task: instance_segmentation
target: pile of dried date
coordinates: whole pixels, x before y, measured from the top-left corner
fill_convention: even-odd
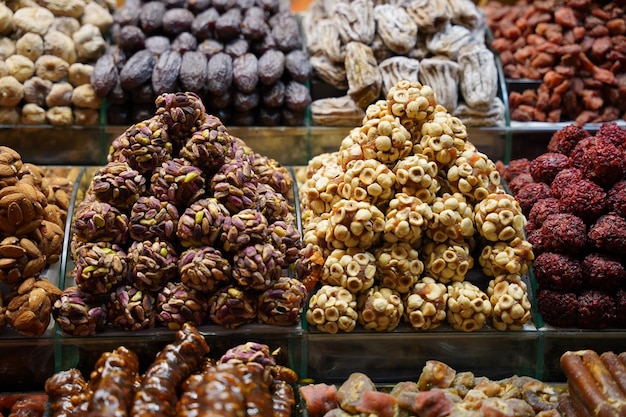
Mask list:
[[[58,1],[53,0],[23,1],[9,0],[0,4],[0,123],[37,125],[46,124],[58,126],[85,125],[97,125],[102,100],[95,93],[90,81],[94,69],[93,65],[104,52],[107,46],[104,37],[113,23],[111,11],[115,5],[111,0],[80,0]]]
[[[478,330],[488,324],[499,330],[520,330],[530,319],[530,302],[524,277],[534,257],[531,246],[523,235],[526,219],[518,202],[504,191],[496,164],[469,142],[466,126],[437,103],[433,89],[418,82],[401,81],[390,89],[387,98],[368,106],[362,125],[352,129],[337,151],[316,156],[298,174],[300,204],[302,209],[304,256],[298,263],[303,273],[315,277],[320,284],[310,297],[306,317],[310,326],[326,333],[351,332],[359,324],[363,330],[392,331],[402,322],[414,330],[434,329],[447,322],[455,330],[468,332]],[[490,280],[486,287],[469,274],[475,263]]]
[[[291,12],[288,4],[279,0],[225,0],[153,1],[131,0],[115,11],[112,31],[112,45],[96,64],[92,79],[97,95],[109,101],[108,120],[110,124],[134,123],[149,117],[154,111],[154,99],[164,92],[189,91],[198,94],[206,104],[209,112],[219,117],[224,123],[242,126],[256,125],[271,126],[296,126],[304,124],[306,111],[312,99],[306,83],[313,74],[308,57],[304,50],[296,18]]]
[[[325,84],[337,90],[338,97],[317,98],[310,106],[313,124],[324,125],[351,126],[361,122],[367,105],[386,95],[391,87],[401,80],[418,81],[431,86],[437,95],[438,102],[467,125],[491,126],[504,123],[504,104],[498,96],[498,77],[495,57],[485,44],[486,21],[484,13],[472,0],[415,0],[390,4],[367,0],[353,0],[334,2],[315,0],[303,15],[303,27],[314,72],[323,89]]]
[[[64,176],[59,172],[46,169],[23,161],[20,154],[13,149],[5,146],[0,146],[0,330],[8,325],[24,336],[41,336],[46,330],[51,320],[52,305],[61,294],[61,290],[42,275],[47,267],[58,262],[63,249],[64,232],[73,184],[69,171]]]
[[[606,122],[626,118],[626,107],[623,98],[626,94],[626,24],[624,3],[619,1],[600,2],[591,0],[548,0],[537,2],[529,2],[522,0],[513,5],[508,5],[495,1],[490,2],[485,6],[488,22],[494,36],[492,47],[499,52],[506,77],[513,80],[536,80],[540,82],[539,88],[509,92],[509,104],[512,120],[545,122],[574,121],[580,125],[592,122]]]
[[[156,101],[156,112],[151,118],[132,125],[112,142],[108,156],[109,162],[95,171],[83,199],[76,207],[72,219],[71,254],[74,265],[70,275],[76,285],[67,287],[53,308],[53,314],[62,331],[74,335],[93,335],[108,327],[132,331],[155,327],[178,329],[185,323],[199,325],[211,323],[230,328],[253,322],[277,326],[298,325],[308,290],[303,282],[289,276],[287,268],[298,259],[302,245],[293,204],[293,181],[289,171],[275,160],[256,153],[240,139],[232,136],[218,118],[208,113],[198,95],[192,92],[160,94]]]
[[[476,375],[468,371],[460,372],[440,361],[428,360],[416,381],[403,381],[390,386],[379,387],[364,373],[354,372],[338,386],[321,383],[299,386],[299,392],[304,401],[308,416],[313,417],[333,416],[374,415],[381,417],[390,417],[398,415],[439,417],[468,415],[479,416],[496,416],[509,417],[518,416],[561,417],[560,400],[562,394],[554,387],[532,377],[516,375],[498,380],[494,380]]]

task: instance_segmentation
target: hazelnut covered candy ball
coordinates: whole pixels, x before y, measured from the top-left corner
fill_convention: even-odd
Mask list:
[[[397,291],[390,288],[372,287],[367,292],[359,294],[357,299],[358,309],[358,319],[360,324],[367,330],[381,332],[394,330],[400,322],[404,312],[404,306],[400,295]]]
[[[424,264],[419,258],[419,252],[409,244],[404,242],[398,242],[394,243],[388,243],[375,251],[377,270],[377,277],[381,287],[389,288],[395,290],[401,294],[407,293],[414,285],[417,281],[419,277],[424,271]]]
[[[449,240],[443,243],[429,242],[423,248],[424,269],[427,275],[445,284],[452,282],[463,282],[468,272],[474,265],[474,260],[470,253],[470,245],[464,241],[457,241]]]
[[[343,181],[338,184],[337,191],[340,196],[346,199],[358,201],[366,201],[375,205],[380,205],[385,204],[394,196],[395,174],[383,163],[374,159],[367,159],[363,160],[357,160],[349,162],[343,176]]]
[[[490,281],[489,286],[487,290],[492,308],[492,325],[498,330],[521,330],[524,324],[530,320],[531,314],[531,304],[528,298],[527,287],[519,275],[501,275]]]
[[[446,314],[448,295],[446,284],[441,283],[430,277],[423,277],[418,281],[404,297],[404,319],[414,330],[430,330],[435,329],[441,325],[446,319]]]
[[[423,154],[414,154],[406,157],[398,161],[392,170],[395,174],[396,178],[396,183],[395,188],[397,193],[404,193],[411,196],[415,196],[425,203],[430,204],[434,199],[437,193],[441,187],[437,177],[439,169],[436,163]]]
[[[390,201],[385,216],[385,221],[383,239],[387,242],[393,243],[400,242],[415,244],[419,242],[433,217],[433,213],[430,205],[416,197],[402,193],[397,193],[394,198]]]
[[[447,317],[448,323],[456,330],[467,332],[471,332],[482,328],[490,317],[492,312],[492,308],[487,294],[482,291],[475,285],[467,281],[462,282],[454,282],[448,286],[448,299],[447,304],[448,308]]]
[[[345,332],[350,332],[354,330],[358,318],[356,297],[351,292],[344,288],[339,286],[324,285],[314,293],[309,300],[308,308],[306,314],[306,319],[309,324],[318,330],[325,333],[335,334],[340,331]]]
[[[475,203],[483,200],[490,194],[501,190],[501,181],[500,174],[496,167],[495,163],[488,158],[485,154],[481,153],[474,149],[469,150],[465,150],[452,162],[452,166],[448,167],[446,177],[451,187],[464,195],[470,203]]]
[[[500,275],[517,274],[522,275],[527,273],[531,264],[534,259],[534,254],[532,250],[532,244],[522,238],[518,237],[509,242],[497,242],[492,245],[488,245],[484,246],[479,258],[479,262],[485,275],[495,277]]]
[[[327,228],[325,239],[328,244],[340,249],[355,247],[366,250],[378,243],[384,228],[384,214],[375,206],[363,201],[359,202],[355,201],[342,199],[333,205],[328,222],[328,230]]]
[[[432,119],[425,121],[422,126],[419,144],[421,148],[421,152],[432,160],[436,161],[440,167],[448,167],[455,163],[460,154],[465,150],[465,146],[468,134],[465,126],[460,119],[451,115],[441,106],[436,106]]]
[[[423,85],[417,81],[412,82],[404,80],[399,82],[388,91],[387,96],[387,105],[389,113],[400,118],[400,122],[411,134],[413,142],[418,142],[421,135],[421,129],[424,122],[431,118],[437,104],[434,91],[430,86]]]
[[[343,287],[355,294],[359,292],[367,290],[373,286],[376,274],[376,259],[373,254],[367,251],[362,251],[356,248],[346,249],[334,249],[325,260],[321,278],[321,282],[324,284]]]
[[[433,219],[428,223],[427,236],[435,242],[444,242],[450,239],[458,241],[462,241],[473,236],[475,232],[474,217],[474,212],[472,207],[461,193],[444,193],[441,197],[436,197],[431,206],[433,214]]]
[[[474,206],[476,229],[480,236],[491,242],[504,241],[510,241],[517,237],[522,238],[527,221],[518,202],[513,196],[503,193],[492,193]]]

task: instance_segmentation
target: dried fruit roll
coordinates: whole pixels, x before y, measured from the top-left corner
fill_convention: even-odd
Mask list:
[[[90,416],[128,416],[135,392],[135,383],[139,369],[138,359],[135,353],[123,347],[118,347],[113,351],[102,354],[96,363],[89,382],[93,392],[89,401],[88,410]]]
[[[291,417],[293,409],[295,405],[295,397],[293,389],[291,385],[285,381],[275,380],[271,387],[272,394],[273,412],[273,417]]]
[[[584,351],[568,351],[561,356],[560,363],[562,369],[568,380],[568,388],[573,402],[580,401],[582,405],[594,415],[600,417],[613,417],[618,415],[624,415],[624,407],[621,407],[621,414],[617,404],[612,404],[599,386],[592,372],[583,359]]]
[[[177,333],[175,341],[162,350],[154,361],[148,368],[135,395],[133,406],[131,412],[132,417],[141,417],[176,416],[177,391],[180,385],[198,366],[203,356],[209,352],[209,348],[203,336],[191,325],[187,323]]]
[[[605,352],[600,355],[601,360],[608,369],[615,380],[620,389],[624,392],[626,392],[626,362],[621,361],[619,356],[613,352]]]
[[[75,368],[57,373],[46,380],[45,387],[45,391],[49,398],[50,417],[66,417],[83,414],[81,412],[86,412],[86,408],[91,392],[81,372]]]

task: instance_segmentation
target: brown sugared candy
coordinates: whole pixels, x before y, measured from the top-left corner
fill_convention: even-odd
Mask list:
[[[403,298],[404,306],[404,319],[408,323],[416,330],[430,330],[438,327],[445,322],[448,296],[446,285],[438,282],[434,279],[429,277],[422,277]]]
[[[119,245],[108,242],[89,242],[79,245],[72,255],[75,265],[74,274],[74,278],[76,285],[80,291],[90,294],[95,295],[107,294],[120,285],[124,283],[127,278],[128,272],[127,256],[125,252]]]
[[[44,216],[44,209],[47,204],[47,198],[42,192],[32,185],[25,182],[18,181],[15,185],[6,186],[0,189],[0,231],[6,235],[14,235],[20,237],[24,236],[33,231],[39,226]]]
[[[280,326],[290,326],[300,323],[300,317],[306,302],[308,292],[304,284],[295,278],[285,277],[281,277],[259,296],[258,313],[258,321],[261,323]]]
[[[448,284],[452,282],[460,282],[464,281],[467,274],[474,266],[474,260],[471,254],[470,245],[465,241],[457,241],[449,240],[443,243],[431,242],[426,243],[422,251],[422,256],[424,260],[424,272],[429,276],[444,284]]]
[[[220,240],[225,251],[234,253],[246,246],[253,244],[266,242],[267,238],[267,232],[268,224],[267,220],[263,214],[255,209],[244,209],[233,215],[225,217],[222,227],[222,232],[220,236]]]
[[[178,225],[179,214],[176,206],[166,201],[162,201],[158,198],[153,196],[142,196],[132,205],[129,216],[129,234],[132,239],[136,241],[148,240],[158,238],[165,240],[171,240],[175,238]]]
[[[257,317],[258,296],[256,293],[242,290],[233,285],[227,285],[220,288],[210,296],[208,301],[209,307],[209,316],[211,321],[224,327],[233,329],[245,324],[250,323]]]
[[[241,159],[233,159],[223,164],[209,182],[209,187],[212,192],[214,197],[221,203],[233,214],[245,209],[256,209],[257,205],[257,189],[258,179],[249,162]]]
[[[119,161],[113,161],[108,163],[103,167],[97,170],[90,184],[90,191],[93,192],[97,199],[122,210],[130,208],[146,190],[147,186],[146,178],[136,170],[131,169],[129,165],[125,162]]]
[[[157,295],[157,320],[165,327],[171,330],[180,330],[185,323],[189,323],[197,327],[203,324],[208,311],[208,305],[206,295],[194,289],[190,288],[181,282],[168,282]]]
[[[47,278],[29,278],[18,286],[14,294],[9,294],[9,300],[6,309],[6,317],[7,323],[19,333],[24,336],[37,337],[44,334],[50,323],[51,319],[52,307],[56,301],[61,296],[62,291],[53,284]]]
[[[482,291],[475,285],[467,281],[462,282],[455,282],[448,286],[447,317],[448,322],[454,329],[466,332],[470,332],[481,329],[490,317],[492,313],[492,308],[487,294]]]
[[[208,175],[215,173],[227,160],[234,157],[234,144],[233,139],[223,124],[217,117],[210,115],[206,115],[204,120],[197,130],[193,132],[184,144],[180,152],[180,156],[191,162],[193,166],[199,167],[202,171]]]
[[[340,331],[345,332],[350,332],[354,330],[358,318],[356,297],[351,292],[344,288],[339,286],[323,285],[310,297],[306,314],[307,323],[320,331],[326,333],[335,334]]]
[[[358,295],[357,301],[358,321],[366,330],[381,332],[394,330],[401,321],[404,311],[404,307],[400,294],[395,290],[388,288],[374,286],[367,291]]]
[[[19,284],[28,279],[39,276],[46,266],[46,258],[41,251],[35,242],[25,237],[21,238],[13,236],[8,236],[0,241],[0,281],[10,285]]]
[[[268,236],[269,242],[273,244],[275,248],[281,252],[284,256],[284,260],[285,264],[290,264],[298,260],[300,251],[302,248],[302,242],[300,233],[297,227],[294,223],[277,220],[268,225]]]
[[[492,193],[475,205],[474,209],[475,215],[474,217],[477,231],[482,237],[491,242],[502,241],[510,241],[517,237],[523,237],[523,233],[527,222],[519,204],[514,197],[504,193]]]
[[[153,240],[139,241],[134,241],[127,250],[127,258],[130,282],[140,290],[154,291],[158,291],[177,276],[177,267],[178,255],[176,250],[172,243],[158,239]]]
[[[424,264],[420,259],[418,251],[409,244],[405,242],[397,242],[386,244],[375,251],[376,267],[377,272],[376,277],[381,287],[393,289],[401,294],[408,293],[416,283],[419,277],[424,271]]]
[[[412,244],[416,244],[424,235],[429,223],[433,217],[431,206],[415,196],[402,193],[396,193],[389,203],[387,209],[385,216],[385,222],[383,240],[392,243],[402,242]]]
[[[264,183],[259,183],[257,186],[257,210],[262,213],[270,224],[279,221],[295,223],[294,207],[283,194],[277,192],[270,186]]]
[[[500,275],[491,280],[487,290],[492,308],[492,325],[498,330],[521,330],[525,324],[530,320],[531,314],[531,304],[528,298],[527,287],[519,275]]]
[[[340,249],[335,249],[326,257],[321,277],[321,282],[326,285],[340,286],[355,294],[359,292],[368,290],[374,284],[376,273],[376,259],[372,253],[353,248],[348,250]]]

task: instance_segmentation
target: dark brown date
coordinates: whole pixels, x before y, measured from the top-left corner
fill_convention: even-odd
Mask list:
[[[284,52],[289,52],[293,50],[302,48],[301,38],[300,37],[298,23],[295,17],[291,13],[290,11],[283,11],[276,14],[270,18],[269,22],[271,29],[271,36],[274,40],[278,49],[282,50]]]
[[[225,46],[224,51],[234,58],[243,55],[247,53],[249,49],[248,41],[244,39],[239,38],[229,41]]]
[[[204,11],[210,7],[211,5],[211,0],[188,0],[188,6],[187,6],[190,10],[196,14],[198,14]]]
[[[233,94],[231,89],[227,89],[222,95],[217,95],[211,96],[210,102],[211,106],[215,109],[221,110],[228,109],[231,105],[233,101]]]
[[[231,121],[231,124],[239,126],[250,126],[254,124],[255,118],[253,112],[247,111],[238,111],[233,113]]]
[[[303,84],[299,83],[295,81],[290,81],[287,85],[285,91],[285,104],[288,109],[298,112],[303,112],[308,106],[311,102],[311,97],[309,89]]]
[[[305,116],[305,112],[294,111],[287,108],[282,109],[282,124],[285,126],[300,126],[304,124]]]
[[[157,56],[170,49],[170,41],[168,37],[160,35],[155,35],[146,38],[145,43],[145,48],[150,51]]]
[[[133,89],[130,93],[132,102],[140,104],[153,105],[156,98],[156,95],[150,81],[148,81],[143,84]]]
[[[211,58],[214,55],[220,52],[224,52],[224,45],[220,42],[216,40],[212,39],[207,39],[203,41],[198,45],[197,51],[203,53],[207,58]]]
[[[284,82],[279,81],[272,86],[268,87],[263,91],[262,95],[263,99],[263,103],[266,107],[273,108],[278,108],[283,106],[285,97],[285,90],[286,88]]]
[[[258,92],[254,91],[250,93],[244,93],[240,91],[235,91],[233,95],[233,108],[239,112],[244,111],[249,111],[257,107],[259,103],[259,96]]]
[[[188,51],[195,51],[197,48],[197,40],[194,35],[189,32],[182,32],[172,41],[171,45],[171,49],[183,54]]]
[[[180,68],[179,79],[181,86],[184,90],[199,93],[203,91],[206,85],[206,78],[207,58],[201,52],[193,51],[188,51],[183,54]]]
[[[130,99],[130,93],[122,88],[121,84],[118,76],[118,80],[113,89],[108,93],[107,98],[108,101],[113,104],[122,104],[127,103]]]
[[[233,59],[233,85],[240,91],[246,93],[250,93],[254,91],[258,82],[258,61],[255,55],[251,53],[248,53]]]
[[[259,7],[251,7],[245,11],[244,17],[241,26],[241,31],[244,37],[249,40],[254,41],[261,39],[269,34],[269,26],[266,21],[265,11]]]
[[[259,125],[264,126],[279,126],[281,122],[281,113],[280,109],[276,109],[268,108],[261,107],[257,117]]]
[[[284,54],[282,51],[274,49],[270,49],[258,58],[258,65],[259,81],[264,85],[274,85],[280,80],[284,72],[286,59]]]
[[[174,50],[170,50],[163,53],[158,59],[154,67],[152,75],[152,85],[154,92],[158,95],[167,92],[177,91],[177,83],[181,65],[182,57],[180,53]]]
[[[222,14],[217,20],[215,24],[215,30],[216,38],[223,41],[228,41],[237,37],[240,35],[240,30],[242,19],[242,14],[240,9],[236,8],[232,8]]]
[[[212,4],[218,11],[223,12],[228,11],[226,10],[232,9],[235,4],[235,0],[212,0]]]
[[[175,36],[183,32],[191,31],[191,26],[195,18],[194,14],[189,10],[185,8],[174,8],[166,11],[163,16],[162,26],[165,33],[171,36]]]
[[[231,57],[227,54],[223,52],[219,52],[210,58],[207,65],[207,90],[211,93],[217,95],[222,95],[230,88],[233,78],[233,62]]]
[[[109,93],[114,88],[117,83],[119,78],[119,74],[113,58],[110,54],[106,53],[99,58],[96,62],[92,73],[90,77],[90,81],[94,89],[94,92],[100,97],[106,97]]]
[[[301,83],[302,83],[310,79],[312,75],[312,67],[306,53],[301,50],[293,50],[286,55],[285,60],[285,68],[292,79]]]
[[[116,43],[124,52],[129,53],[134,53],[134,52],[145,48],[145,35],[141,28],[131,25],[125,25],[120,28],[116,35],[115,39]]]
[[[134,89],[145,82],[150,80],[156,61],[153,53],[145,49],[143,49],[132,55],[126,62],[120,73],[120,80],[123,88],[129,90]]]
[[[200,41],[207,39],[211,39],[215,37],[215,24],[219,16],[219,12],[214,8],[209,8],[198,14],[196,16],[191,26],[191,33]]]
[[[163,17],[166,11],[165,4],[159,1],[152,1],[144,4],[141,8],[139,16],[139,21],[141,29],[147,34],[149,34],[162,28]]]
[[[140,8],[124,5],[116,10],[113,15],[113,21],[118,24],[122,26],[127,25],[133,25],[137,26],[139,23],[139,18]]]

